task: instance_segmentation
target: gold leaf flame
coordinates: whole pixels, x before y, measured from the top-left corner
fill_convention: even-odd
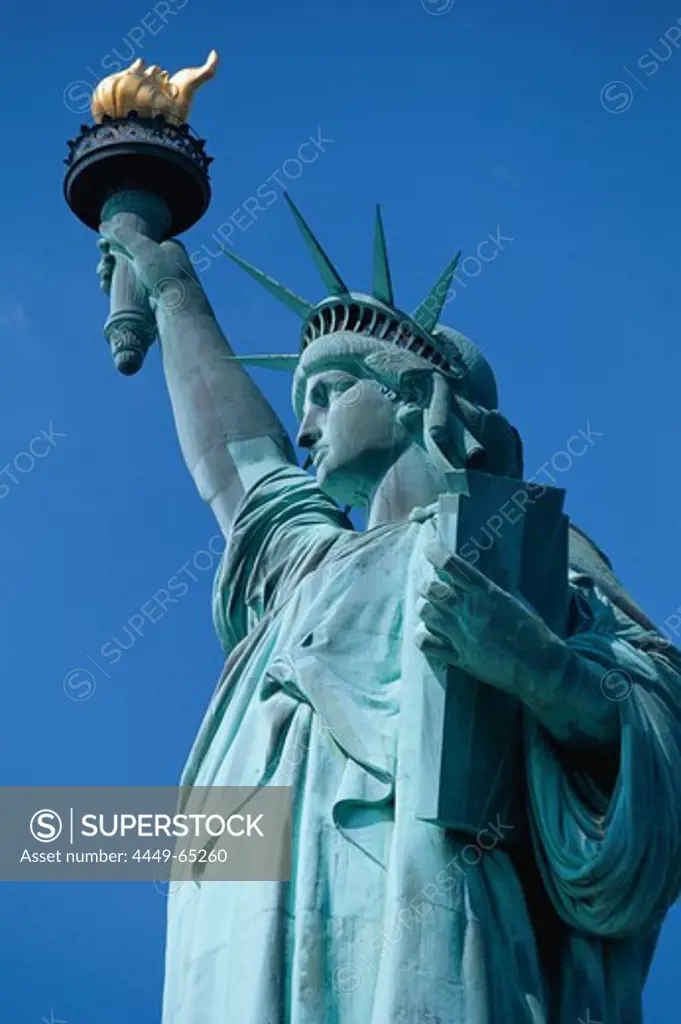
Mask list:
[[[91,113],[96,123],[101,123],[105,116],[113,118],[125,117],[133,110],[141,117],[151,117],[162,115],[171,123],[178,125],[186,123],[195,92],[206,81],[214,76],[219,62],[218,53],[213,48],[202,66],[180,70],[172,76],[157,65],[146,66],[142,58],[136,59],[129,68],[111,75],[99,82],[93,94],[91,102]]]

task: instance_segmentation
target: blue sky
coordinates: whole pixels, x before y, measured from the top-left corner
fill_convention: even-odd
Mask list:
[[[88,87],[131,53],[172,69],[202,62],[212,45],[221,51],[222,67],[197,100],[191,120],[214,154],[212,206],[185,241],[195,253],[232,217],[234,249],[313,301],[323,294],[275,181],[286,182],[352,287],[363,291],[370,281],[373,203],[382,201],[399,305],[412,310],[458,247],[470,256],[491,233],[510,239],[479,272],[473,260],[444,318],[481,345],[497,371],[502,407],[525,438],[528,473],[537,471],[581,429],[594,431],[594,444],[554,476],[568,491],[568,512],[605,549],[638,602],[661,624],[681,606],[681,539],[678,400],[680,375],[678,202],[681,51],[660,41],[681,15],[673,4],[557,3],[456,0],[231,1],[175,0],[155,11],[137,0],[38,6],[4,0],[1,50],[5,77],[4,156],[0,170],[4,259],[0,279],[0,496],[0,569],[4,593],[4,722],[0,775],[5,784],[171,784],[176,781],[223,662],[210,620],[210,571],[196,571],[186,593],[112,666],[98,652],[215,535],[212,518],[195,493],[178,450],[156,349],[134,380],[116,375],[101,334],[107,306],[95,279],[95,235],[74,219],[60,196],[66,140],[78,132]],[[150,884],[5,884],[2,888],[0,1021],[23,1024],[54,1018],[77,1024],[159,1020],[165,897]],[[293,351],[300,323],[224,259],[211,260],[201,276],[236,351]],[[647,990],[647,1021],[658,1021],[681,997],[677,965],[681,918],[677,907],[669,916]],[[289,429],[295,428],[283,378],[255,373]],[[295,161],[301,144],[320,133],[328,142],[299,176]],[[277,198],[249,221],[242,204],[261,187],[273,187]],[[75,700],[72,670],[91,669],[95,688],[88,700]]]

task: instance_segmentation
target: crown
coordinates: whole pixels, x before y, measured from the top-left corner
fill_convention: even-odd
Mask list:
[[[91,100],[91,112],[95,122],[100,123],[107,119],[122,118],[134,112],[140,117],[153,118],[162,114],[168,122],[177,125],[185,124],[194,95],[201,84],[214,76],[220,59],[217,52],[212,50],[203,66],[180,70],[172,76],[157,65],[147,66],[142,58],[136,59],[130,67],[107,77],[98,83]]]
[[[289,195],[284,193],[285,198],[329,294],[317,304],[310,303],[236,254],[222,247],[222,251],[280,301],[304,320],[299,354],[278,356],[269,355],[232,357],[245,364],[283,370],[294,370],[307,348],[326,336],[340,332],[351,332],[412,353],[431,363],[443,374],[457,378],[463,377],[466,372],[465,363],[452,345],[447,343],[435,333],[460,257],[460,251],[448,264],[429,293],[411,315],[396,308],[384,227],[380,207],[376,207],[372,295],[350,291]]]

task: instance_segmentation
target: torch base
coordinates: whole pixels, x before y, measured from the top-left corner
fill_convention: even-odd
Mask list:
[[[103,206],[115,194],[124,190],[139,190],[151,193],[166,202],[171,214],[168,235],[177,235],[193,226],[207,209],[210,199],[208,168],[213,159],[205,154],[203,141],[191,133],[188,125],[174,125],[161,116],[151,119],[140,118],[132,114],[125,118],[109,119],[93,126],[83,126],[79,137],[69,142],[70,154],[66,161],[68,168],[64,184],[65,199],[75,214],[93,230],[98,230]]]

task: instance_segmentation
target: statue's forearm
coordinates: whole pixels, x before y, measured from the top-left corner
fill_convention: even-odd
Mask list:
[[[617,704],[603,695],[602,681],[608,670],[598,663],[583,656],[556,636],[539,655],[535,667],[528,670],[527,666],[520,666],[513,689],[557,741],[578,746],[583,743],[612,744],[617,742],[619,734],[619,715]]]
[[[157,318],[164,370],[183,456],[202,498],[210,503],[223,530],[229,530],[234,511],[244,491],[262,475],[283,462],[296,462],[289,438],[274,411],[242,366],[226,358],[233,353],[203,294],[190,294],[178,310],[158,308]],[[193,282],[186,281],[185,287],[194,292]]]

